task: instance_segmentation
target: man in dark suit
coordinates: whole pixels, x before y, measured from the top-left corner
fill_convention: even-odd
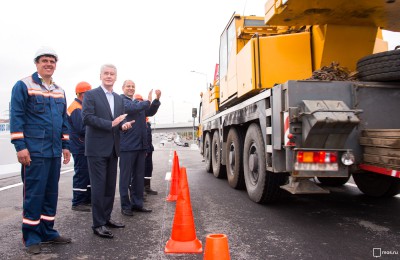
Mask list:
[[[108,238],[113,238],[113,233],[106,227],[115,228],[123,228],[124,225],[116,222],[111,219],[111,215],[114,201],[117,175],[117,166],[120,149],[120,130],[124,131],[130,129],[133,122],[125,122],[124,103],[121,97],[117,94],[113,92],[113,86],[117,77],[117,70],[115,66],[111,64],[106,64],[101,67],[100,79],[102,83],[100,87],[86,92],[84,97],[82,115],[83,121],[86,126],[85,145],[85,154],[88,159],[88,165],[92,192],[91,197],[93,224],[92,228],[95,234],[101,237]]]

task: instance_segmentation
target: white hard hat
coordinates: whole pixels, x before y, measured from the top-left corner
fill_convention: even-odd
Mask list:
[[[50,55],[55,57],[56,61],[58,61],[58,56],[56,52],[52,48],[45,46],[41,46],[37,51],[34,58],[34,62],[37,62],[37,59],[41,56],[46,55]]]

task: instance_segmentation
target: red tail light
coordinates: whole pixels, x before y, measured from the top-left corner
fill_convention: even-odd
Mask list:
[[[330,161],[331,163],[335,163],[339,160],[337,160],[338,154],[335,152],[331,152],[330,155]]]
[[[300,151],[297,153],[297,162],[304,162],[304,152]]]
[[[297,154],[296,158],[297,162],[302,163],[336,163],[337,161],[337,152],[323,151],[298,151]]]

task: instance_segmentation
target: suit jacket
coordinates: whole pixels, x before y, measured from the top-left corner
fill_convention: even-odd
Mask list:
[[[85,155],[88,156],[109,157],[113,152],[113,148],[117,156],[119,156],[120,148],[120,131],[122,124],[126,122],[125,119],[119,126],[112,128],[112,121],[116,118],[124,113],[124,104],[122,98],[117,94],[113,92],[114,100],[114,118],[113,116],[106,96],[102,88],[98,86],[98,88],[85,92],[83,103],[82,116],[83,122],[86,126],[85,141]]]

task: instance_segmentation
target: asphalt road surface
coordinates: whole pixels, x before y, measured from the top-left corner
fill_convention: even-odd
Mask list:
[[[230,259],[372,259],[380,253],[380,259],[400,259],[400,197],[382,200],[369,198],[361,194],[357,188],[351,185],[330,189],[332,193],[321,195],[288,195],[274,205],[260,205],[249,200],[246,191],[231,189],[225,180],[216,179],[213,175],[206,172],[198,150],[190,147],[178,147],[168,143],[164,146],[158,146],[153,156],[154,164],[152,187],[159,191],[159,195],[147,197],[146,207],[154,209],[152,213],[137,213],[132,217],[121,216],[119,194],[117,189],[112,218],[127,225],[124,229],[113,230],[114,239],[103,239],[94,235],[91,229],[91,213],[71,211],[72,164],[63,167],[59,184],[60,188],[58,209],[55,227],[61,234],[73,238],[73,243],[66,245],[42,245],[42,254],[35,256],[28,255],[21,241],[21,207],[22,187],[18,176],[0,179],[0,259],[197,259],[203,259],[203,254],[165,254],[164,249],[172,230],[176,202],[167,202],[166,198],[169,193],[169,182],[165,180],[166,173],[171,171],[171,163],[173,151],[177,152],[180,166],[186,168],[189,185],[191,206],[197,238],[203,243],[203,252],[207,234],[225,234],[228,238]]]

